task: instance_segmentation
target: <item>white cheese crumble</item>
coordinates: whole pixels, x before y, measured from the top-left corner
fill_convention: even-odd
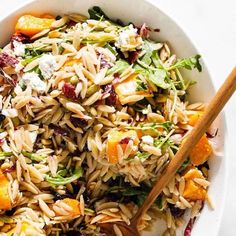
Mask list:
[[[33,72],[29,72],[31,73],[26,73],[22,76],[21,80],[26,86],[30,86],[32,89],[36,90],[36,91],[41,93],[46,91],[46,83],[40,79],[40,78],[37,73]]]
[[[23,56],[25,55],[25,51],[26,47],[23,43],[17,41],[13,41],[14,50],[14,54],[17,56]]]
[[[143,143],[150,144],[152,145],[154,141],[154,140],[151,136],[147,135],[145,136],[143,136],[142,139]]]
[[[134,28],[132,24],[130,24],[127,28],[120,32],[119,36],[115,45],[120,48],[121,48],[122,51],[126,51],[133,50],[136,48],[138,48],[143,45],[141,44],[143,43],[142,39],[137,33],[137,29]]]
[[[18,113],[16,109],[12,108],[7,108],[9,109],[2,109],[1,113],[7,117],[13,118],[18,116]]]
[[[45,78],[43,79],[50,79],[50,78],[55,70],[55,69],[57,65],[56,60],[54,56],[50,54],[46,54],[42,56],[39,60],[39,68],[41,72],[43,77]]]

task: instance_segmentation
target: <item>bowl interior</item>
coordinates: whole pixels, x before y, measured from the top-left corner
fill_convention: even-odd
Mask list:
[[[144,23],[153,28],[159,28],[160,32],[152,35],[152,38],[158,41],[168,41],[171,48],[180,58],[192,56],[198,53],[190,40],[178,25],[168,16],[147,0],[109,0],[88,0],[84,1],[80,0],[35,0],[28,3],[12,12],[12,14],[0,21],[0,45],[2,46],[9,41],[10,36],[14,30],[14,26],[16,21],[19,16],[25,13],[37,14],[38,13],[50,13],[56,15],[62,15],[68,13],[79,13],[87,15],[87,9],[98,4],[112,19],[120,19],[125,22],[132,22],[138,25]],[[224,152],[225,124],[224,120],[221,116],[218,120],[219,133],[215,139],[219,146],[218,150],[222,155],[213,156],[210,161],[210,176],[211,186],[209,190],[209,195],[211,196],[216,207],[214,211],[205,206],[199,218],[196,222],[192,235],[194,236],[205,235],[207,227],[207,235],[216,236],[219,228],[222,212],[224,199],[226,175],[226,167],[225,156],[223,160],[223,156]],[[198,101],[203,102],[207,102],[214,95],[214,90],[210,76],[203,62],[203,71],[200,73],[196,71],[184,71],[184,77],[196,80],[197,84],[189,92],[190,100],[194,102]],[[151,232],[144,232],[148,236],[158,236],[162,234],[163,223],[158,223],[153,227]],[[179,232],[178,235],[183,235],[183,232]]]

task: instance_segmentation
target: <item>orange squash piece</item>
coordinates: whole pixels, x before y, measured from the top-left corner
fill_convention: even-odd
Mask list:
[[[9,196],[8,191],[9,182],[5,175],[3,173],[1,169],[0,170],[0,209],[3,210],[7,210],[11,209],[11,201]]]
[[[21,33],[30,37],[40,32],[45,29],[50,29],[51,26],[55,19],[43,18],[36,17],[31,15],[24,15],[19,18],[17,23],[15,27],[15,31],[18,33]]]
[[[117,146],[119,143],[121,146],[123,151],[125,151],[127,144],[128,143],[122,143],[120,144],[120,141],[126,138],[129,138],[133,140],[134,145],[138,145],[139,141],[139,139],[136,131],[132,130],[130,130],[126,132],[122,131],[115,131],[111,132],[108,136],[107,149],[107,157],[109,162],[113,164],[117,164],[118,162],[118,153]]]
[[[69,206],[73,209],[71,212],[71,216],[76,216],[81,214],[80,205],[79,201],[75,199],[68,198],[64,198],[66,199],[60,200]]]
[[[199,200],[205,200],[206,196],[206,191],[203,187],[198,184],[192,179],[197,178],[205,179],[201,172],[195,168],[193,168],[189,170],[188,171],[184,176],[185,180],[185,187],[183,195],[186,199],[194,201]]]
[[[190,154],[190,160],[193,165],[197,166],[202,164],[207,161],[212,153],[213,152],[212,147],[209,142],[207,138],[206,134],[204,134],[197,144],[192,150]]]
[[[188,119],[189,118],[188,124],[192,126],[195,126],[198,120],[203,114],[203,112],[201,111],[196,112],[195,114],[189,115]]]
[[[137,84],[136,79],[138,75],[139,74],[133,74],[128,77],[128,78],[121,82],[114,84],[115,92],[117,93],[119,100],[121,104],[125,104],[124,101],[125,98],[132,95],[141,95],[145,97],[151,97],[153,96],[152,92],[148,89],[139,91],[137,91]]]

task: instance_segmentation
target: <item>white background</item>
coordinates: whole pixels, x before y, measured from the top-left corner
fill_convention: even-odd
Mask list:
[[[190,37],[199,50],[205,61],[212,76],[215,87],[218,88],[232,68],[236,65],[236,0],[158,0],[154,0],[158,6],[178,23]],[[219,236],[236,236],[235,225],[236,199],[236,154],[234,154],[236,147],[236,95],[234,95],[230,102],[226,106],[225,110],[228,129],[229,141],[227,154],[229,172],[227,196],[225,204],[225,208],[221,226]],[[0,0],[0,17],[2,17],[18,5],[27,1],[28,0]]]

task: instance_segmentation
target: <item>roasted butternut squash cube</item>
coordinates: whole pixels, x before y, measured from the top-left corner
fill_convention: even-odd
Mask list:
[[[190,160],[193,165],[197,166],[202,164],[208,160],[210,156],[211,154],[212,156],[213,151],[212,147],[207,138],[206,134],[204,134],[197,144],[192,150],[190,154]]]
[[[11,209],[11,202],[10,197],[8,193],[9,182],[5,175],[3,173],[1,169],[0,170],[0,209],[3,210],[7,210]]]
[[[114,84],[115,92],[117,93],[120,103],[123,105],[127,103],[133,103],[138,101],[144,98],[145,97],[152,97],[153,95],[149,88],[148,89],[148,85],[139,78],[138,79],[138,74],[132,74],[132,75],[128,77],[128,78],[121,82]],[[131,97],[132,95],[133,97],[133,98],[130,102],[127,98]],[[138,96],[134,97],[136,94]]]
[[[137,146],[139,143],[139,139],[136,131],[130,130],[130,131],[123,132],[125,131],[113,131],[108,135],[107,150],[107,157],[109,162],[113,164],[119,163],[118,162],[118,154],[117,145],[119,144],[122,148],[123,151],[125,151],[127,145],[129,141],[129,140],[133,140],[133,144]]]
[[[31,15],[24,15],[19,18],[17,23],[15,27],[15,31],[18,33],[21,33],[30,37],[46,29],[50,29],[51,26],[55,19],[43,18],[36,17]]]
[[[189,115],[188,119],[189,118],[188,124],[192,126],[195,126],[200,117],[204,114],[203,113],[202,111],[199,111],[194,114],[190,115]]]
[[[195,168],[191,168],[193,169],[188,170],[184,176],[185,180],[185,187],[183,195],[186,199],[194,201],[201,200],[205,200],[206,194],[206,189],[205,189],[194,181],[194,178],[198,178],[205,179],[201,172],[197,169]]]

